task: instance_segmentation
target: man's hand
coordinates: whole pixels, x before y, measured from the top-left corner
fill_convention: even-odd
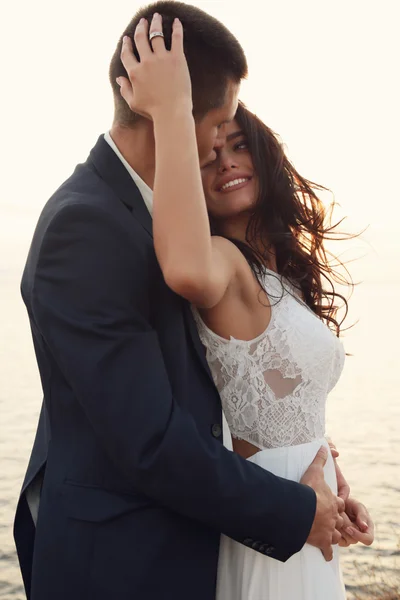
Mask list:
[[[367,509],[363,504],[352,498],[348,498],[345,505],[345,510],[343,526],[341,532],[342,537],[339,543],[340,546],[345,547],[359,542],[367,546],[371,545],[374,539],[374,524]]]
[[[328,454],[328,450],[325,446],[321,446],[315,458],[303,476],[300,482],[313,488],[316,493],[317,499],[317,505],[314,520],[307,542],[312,545],[320,548],[326,560],[328,561],[332,560],[333,556],[332,544],[337,544],[342,536],[340,532],[343,526],[343,519],[340,513],[344,511],[345,505],[343,500],[334,495],[325,481],[323,468],[326,462]]]

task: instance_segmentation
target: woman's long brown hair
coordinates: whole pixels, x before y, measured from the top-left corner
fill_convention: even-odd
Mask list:
[[[335,284],[353,285],[346,268],[345,275],[335,270],[336,266],[345,267],[340,261],[328,253],[324,244],[327,239],[347,239],[352,236],[343,233],[340,238],[335,230],[342,220],[334,225],[330,224],[332,210],[327,210],[316,192],[326,191],[327,189],[304,178],[298,173],[286,156],[281,144],[272,130],[242,104],[239,104],[236,119],[247,139],[248,146],[259,181],[259,197],[249,221],[246,234],[246,243],[231,239],[244,254],[260,284],[264,265],[269,265],[272,248],[275,255],[278,273],[288,279],[301,289],[303,299],[313,312],[330,326],[338,336],[343,322],[348,312],[347,299],[335,290]],[[338,322],[337,313],[340,307],[344,308],[344,317]],[[341,300],[341,306],[336,301]]]

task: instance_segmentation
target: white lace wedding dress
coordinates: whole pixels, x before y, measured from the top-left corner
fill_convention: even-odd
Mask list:
[[[344,364],[344,350],[340,341],[298,296],[297,291],[289,282],[267,269],[264,278],[265,286],[271,305],[271,320],[266,330],[254,340],[248,341],[221,338],[205,325],[197,310],[193,309],[201,340],[206,348],[208,362],[222,401],[223,410],[232,437],[250,442],[261,450],[247,459],[284,478],[299,481],[314,458],[321,444],[325,444],[325,407],[327,395],[337,383]],[[217,600],[344,600],[346,596],[340,572],[338,546],[334,546],[334,559],[327,563],[319,550],[307,544],[284,564],[222,535],[220,547],[217,588]],[[325,479],[335,493],[337,488],[333,459],[329,453],[325,471]],[[229,431],[224,443],[231,448]]]

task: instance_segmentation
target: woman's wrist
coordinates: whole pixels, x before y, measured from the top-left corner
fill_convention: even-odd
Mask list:
[[[158,112],[154,120],[154,134],[156,146],[156,155],[165,148],[166,143],[170,152],[180,151],[185,147],[185,157],[188,158],[188,152],[190,148],[197,153],[195,122],[191,111],[186,106],[186,109],[168,111],[164,110]]]
[[[180,102],[175,102],[173,106],[169,106],[161,105],[152,111],[152,119],[155,126],[163,123],[168,122],[180,120],[194,120],[193,115],[193,109],[191,100],[184,100]]]

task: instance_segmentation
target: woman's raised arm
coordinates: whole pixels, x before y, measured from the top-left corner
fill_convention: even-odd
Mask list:
[[[156,36],[149,42],[148,24],[145,20],[139,23],[135,36],[135,41],[141,60],[137,61],[132,51],[132,44],[129,38],[124,39],[121,57],[130,79],[118,78],[122,95],[132,110],[152,120],[154,125],[155,147],[155,167],[153,227],[155,249],[167,286],[197,306],[208,308],[218,304],[235,275],[241,256],[233,244],[222,238],[212,238],[201,179],[195,124],[192,112],[192,98],[190,77],[183,49],[183,27],[177,19],[173,25],[171,50],[167,52],[162,36]],[[150,28],[150,33],[162,30],[161,15],[155,15]],[[210,144],[210,157],[214,151]]]

